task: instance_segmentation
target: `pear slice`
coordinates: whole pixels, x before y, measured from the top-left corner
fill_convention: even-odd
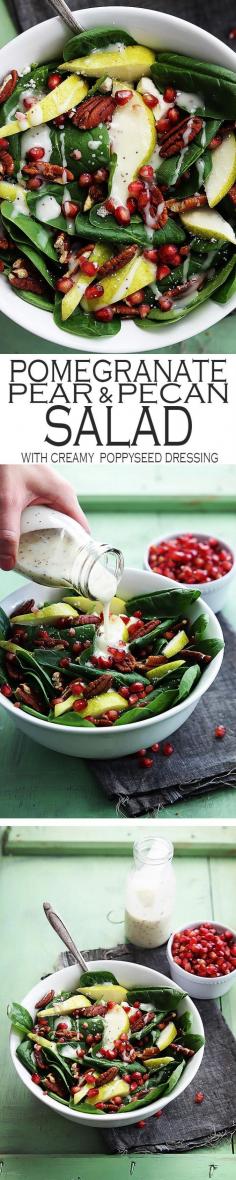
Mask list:
[[[171,1020],[162,1032],[161,1032],[157,1042],[157,1047],[160,1053],[167,1048],[174,1040],[177,1034],[177,1029],[174,1023]]]
[[[212,162],[212,166],[211,171],[205,183],[205,191],[210,208],[214,208],[224,197],[234,183],[236,178],[236,139],[234,134],[230,134],[211,154]]]
[[[87,997],[81,994],[76,994],[65,1000],[62,1000],[55,1004],[50,1007],[49,1006],[44,1009],[40,1010],[39,1016],[58,1016],[82,1009],[91,1006],[90,1001]]]
[[[148,1070],[156,1070],[163,1067],[163,1066],[168,1065],[174,1062],[175,1058],[172,1056],[165,1056],[167,1057],[158,1056],[160,1057],[148,1059],[150,1060],[145,1059],[145,1070],[147,1066]]]
[[[207,238],[228,241],[236,246],[236,240],[235,233],[230,223],[225,220],[222,215],[212,209],[206,207],[197,209],[186,214],[181,215],[180,219],[187,230],[192,233]]]
[[[130,183],[136,176],[140,169],[150,158],[156,146],[156,134],[155,121],[152,110],[146,105],[141,94],[134,90],[130,101],[122,107],[117,105],[110,124],[109,135],[111,150],[116,159],[109,196],[114,202],[116,208],[121,205],[125,207],[129,194],[128,187]],[[113,93],[125,87],[116,81],[113,86]]]
[[[158,89],[151,78],[147,77],[142,77],[137,87],[137,91],[144,95],[148,95],[156,99],[156,106],[151,109],[156,123],[165,116],[168,110],[173,106],[173,102],[166,102],[163,97],[163,95]]]
[[[81,596],[74,597],[72,596],[65,597],[64,602],[70,604],[83,613],[101,614],[104,610],[101,600],[93,600],[87,597]],[[110,607],[111,613],[117,615],[126,613],[126,601],[116,596],[111,600]]]
[[[85,995],[90,999],[95,1002],[103,999],[106,1003],[112,1001],[115,1003],[121,1003],[127,999],[127,989],[121,985],[117,984],[104,983],[96,984],[84,988],[79,988],[80,994]]]
[[[106,693],[101,693],[97,697],[95,696],[87,700],[86,707],[81,713],[81,717],[98,717],[103,715],[107,710],[114,709],[120,712],[127,708],[127,701],[116,691],[111,690]]]
[[[123,1033],[129,1033],[129,1021],[127,1013],[123,1007],[119,1004],[115,1004],[112,1009],[108,1010],[104,1018],[104,1026],[102,1046],[106,1049],[113,1049],[115,1043]]]
[[[178,670],[180,667],[184,665],[185,661],[181,659],[179,660],[172,660],[168,663],[149,669],[151,670],[147,674],[148,679],[152,680],[153,679],[161,679],[173,672]]]
[[[128,1095],[129,1091],[129,1085],[117,1076],[113,1081],[107,1083],[99,1087],[97,1095],[88,1099],[88,1103],[92,1106],[96,1106],[100,1102],[109,1102],[114,1098],[119,1096],[124,1097]]]
[[[28,127],[36,127],[57,117],[67,112],[82,101],[87,94],[88,90],[87,84],[76,75],[78,74],[74,74],[68,77],[39,101],[34,104],[31,109],[20,118],[4,126],[0,130],[0,137],[8,137],[17,133],[26,131]]]
[[[30,623],[35,626],[42,621],[56,621],[57,619],[74,616],[77,617],[77,611],[64,602],[60,603],[56,602],[44,607],[34,612],[26,614],[17,615],[11,618],[11,623],[13,624]]]
[[[0,199],[12,201],[16,200],[17,196],[20,199],[21,195],[24,201],[24,194],[25,190],[16,184],[11,183],[6,181],[0,181]]]
[[[61,305],[61,313],[63,322],[69,318],[81,301],[82,297],[91,282],[91,278],[90,278],[80,270],[77,273],[73,286],[63,297]],[[100,265],[104,262],[111,256],[112,252],[111,248],[100,244],[97,244],[89,257],[89,261],[96,262]]]
[[[103,291],[103,295],[99,298],[87,301],[85,297],[82,302],[82,306],[87,310],[97,311],[101,308],[115,303],[125,299],[130,295],[155,281],[156,273],[156,266],[140,254],[113,275],[107,277],[102,281]]]
[[[171,658],[176,655],[187,645],[189,641],[186,632],[182,629],[167,643],[163,649],[162,654],[166,657]]]
[[[75,702],[77,698],[73,695],[69,695],[66,699],[59,702],[54,707],[54,715],[56,719],[61,716],[68,711],[72,709]]]
[[[124,46],[119,49],[114,46],[106,50],[100,50],[93,52],[86,56],[69,61],[61,63],[60,69],[67,72],[70,71],[90,77],[102,77],[106,75],[112,78],[117,78],[126,82],[126,83],[138,80],[143,73],[150,73],[151,67],[155,60],[155,53],[146,47],[139,45],[132,45],[128,46]]]

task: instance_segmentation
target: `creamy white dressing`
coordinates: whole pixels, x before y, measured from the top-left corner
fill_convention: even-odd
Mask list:
[[[101,548],[78,522],[58,512],[42,506],[32,506],[22,512],[21,523],[21,532],[17,563],[17,567],[21,573],[32,578],[40,584],[55,587],[69,586],[83,591],[87,588],[91,597],[107,605],[105,612],[105,628],[109,614],[109,605],[116,592],[119,574],[111,571],[103,561]]]
[[[200,189],[203,183],[205,168],[205,162],[203,157],[200,157],[199,159],[195,161],[195,164],[198,176],[199,184]]]
[[[53,195],[44,195],[46,196],[39,197],[36,203],[35,212],[36,218],[45,223],[49,222],[53,219],[58,218],[61,214],[61,206]]]
[[[178,158],[175,170],[172,180],[172,187],[175,184],[179,176],[182,169],[182,166],[185,155],[187,151],[187,146],[185,146],[180,153],[179,157]]]
[[[200,109],[205,111],[205,105],[204,100],[202,95],[187,92],[181,91],[177,91],[175,102],[180,109],[183,109],[190,113],[193,113]]]
[[[44,151],[43,162],[49,162],[52,150],[52,146],[50,130],[49,126],[46,123],[38,128],[30,128],[21,135],[21,160],[24,161],[29,150],[32,148],[40,146]]]
[[[29,210],[27,206],[25,191],[22,187],[22,189],[19,188],[15,199],[12,205],[12,219],[14,220],[18,214],[29,215]]]
[[[169,847],[168,842],[161,838],[154,841],[144,863],[130,872],[127,883],[125,913],[125,937],[135,945],[149,948],[158,946],[166,942],[171,932],[175,885],[173,871],[168,855]]]

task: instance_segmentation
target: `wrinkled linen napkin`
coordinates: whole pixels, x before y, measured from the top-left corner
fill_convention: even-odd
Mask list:
[[[145,1120],[145,1127],[141,1129],[137,1123],[127,1127],[112,1128],[103,1133],[106,1149],[112,1154],[151,1154],[184,1152],[215,1144],[234,1133],[236,1129],[236,1042],[223,1017],[220,1009],[215,1001],[198,1001],[196,1005],[203,1021],[206,1042],[203,1059],[196,1077],[183,1094],[169,1104],[158,1119],[154,1116]],[[169,976],[169,968],[165,947],[147,951],[135,947],[131,943],[108,949],[100,948],[83,952],[86,960],[109,959],[120,959],[142,964]],[[63,951],[58,960],[58,969],[74,962],[73,955]],[[195,1094],[200,1091],[204,1092],[204,1101],[199,1105],[194,1102]]]
[[[91,764],[97,778],[109,799],[115,803],[118,816],[135,818],[144,815],[153,815],[166,806],[188,798],[206,794],[221,787],[236,787],[236,736],[235,703],[236,634],[229,626],[222,617],[220,618],[225,640],[225,653],[222,665],[218,676],[189,719],[170,739],[174,747],[174,754],[167,758],[160,753],[152,755],[154,764],[151,769],[140,768],[137,755],[110,761],[98,761]],[[223,740],[215,739],[215,727],[219,724],[225,725],[227,732]]]
[[[153,9],[158,12],[164,12],[192,23],[205,29],[219,38],[228,42],[229,31],[236,24],[235,7],[233,0],[225,0],[223,6],[219,5],[219,0],[208,0],[208,5],[199,4],[199,0],[156,0],[144,0],[136,6],[145,9]],[[24,30],[52,16],[53,12],[47,0],[8,0],[8,5],[12,12],[20,30]],[[91,7],[98,7],[101,0],[91,0],[91,4],[85,2],[79,3],[79,0],[70,0],[69,7],[73,10],[81,10]],[[126,7],[131,7],[128,0]],[[107,8],[107,2],[102,7]],[[235,42],[229,42],[232,46]],[[117,7],[121,7],[118,2]]]

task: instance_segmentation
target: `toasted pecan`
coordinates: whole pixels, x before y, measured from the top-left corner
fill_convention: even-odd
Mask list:
[[[11,286],[15,288],[26,292],[30,292],[35,294],[42,295],[44,291],[44,286],[40,279],[35,276],[29,275],[25,270],[24,276],[16,272],[11,272],[8,277]]]
[[[170,199],[166,202],[168,210],[173,213],[177,213],[180,214],[192,210],[196,209],[207,204],[207,198],[205,194],[197,193],[190,197],[187,197],[181,200]]]
[[[0,176],[11,176],[14,172],[15,167],[13,157],[8,151],[1,152],[0,165]]]
[[[91,130],[95,128],[101,123],[105,123],[110,121],[116,106],[115,99],[110,95],[95,95],[84,100],[77,108],[72,120],[73,124],[82,130]]]
[[[30,177],[40,176],[50,181],[60,184],[65,184],[66,182],[74,180],[74,174],[68,169],[58,165],[55,165],[41,161],[37,161],[37,164],[28,164],[24,165],[22,170],[24,174],[28,175]]]
[[[111,686],[112,682],[112,678],[109,674],[105,674],[100,677],[97,677],[94,681],[90,681],[83,694],[85,699],[90,699],[108,691]]]
[[[203,120],[198,116],[188,116],[179,122],[170,133],[168,132],[164,133],[161,138],[160,157],[166,159],[178,154],[192,143],[200,132],[203,126]]]
[[[109,259],[98,268],[96,275],[96,279],[100,279],[99,280],[107,275],[120,270],[124,266],[130,262],[135,256],[138,252],[138,246],[131,244]]]
[[[0,105],[2,105],[6,100],[10,98],[14,91],[19,77],[17,70],[13,70],[5,76],[0,86]]]

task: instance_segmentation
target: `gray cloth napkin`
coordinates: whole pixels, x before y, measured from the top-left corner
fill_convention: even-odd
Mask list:
[[[236,745],[235,698],[236,634],[221,617],[225,643],[225,653],[222,666],[218,676],[189,719],[170,739],[174,747],[174,754],[167,758],[160,753],[153,755],[153,768],[145,769],[139,766],[137,755],[113,761],[99,761],[92,763],[95,774],[106,794],[116,805],[117,816],[134,817],[156,813],[166,806],[188,798],[208,793],[221,787],[236,787]],[[214,732],[217,724],[226,725],[227,732],[224,739],[215,739]]]
[[[159,1120],[154,1117],[145,1120],[145,1128],[139,1128],[138,1124],[103,1132],[106,1148],[111,1154],[151,1154],[184,1152],[215,1144],[234,1133],[236,1129],[236,1042],[225,1021],[217,1004],[213,1001],[198,1001],[197,1006],[203,1022],[206,1042],[202,1063],[195,1079],[184,1093],[164,1110]],[[169,976],[169,969],[165,947],[147,951],[139,949],[130,944],[108,949],[100,948],[83,952],[86,960],[108,959],[120,959],[145,965]],[[66,952],[59,955],[58,968],[74,962],[73,956]],[[204,1092],[204,1101],[198,1106],[194,1101],[195,1094],[199,1091]]]
[[[230,29],[235,25],[235,6],[232,0],[224,0],[223,9],[217,0],[208,0],[208,5],[203,8],[203,5],[199,4],[199,0],[169,0],[165,3],[161,0],[143,0],[137,7],[163,12],[164,11],[171,15],[184,19],[206,29],[217,37],[227,42]],[[47,0],[8,0],[9,7],[13,13],[19,29],[24,30],[52,16],[52,10]],[[86,2],[80,3],[80,0],[70,0],[69,6],[73,10],[99,6],[101,0],[91,0],[91,4]],[[102,7],[107,8],[107,2]],[[132,6],[128,1],[128,7]],[[121,6],[117,2],[117,7]]]

